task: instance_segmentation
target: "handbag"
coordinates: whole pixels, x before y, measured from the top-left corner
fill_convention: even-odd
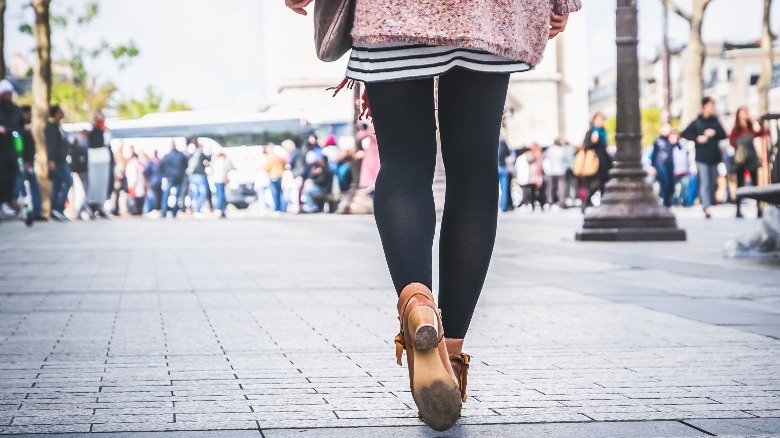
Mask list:
[[[354,22],[355,0],[316,0],[314,8],[314,27],[315,45],[318,58],[323,61],[330,62],[340,59],[352,46],[351,30]]]
[[[598,173],[600,165],[599,158],[594,149],[588,149],[586,150],[581,150],[577,152],[572,170],[573,174],[578,177],[592,177]]]

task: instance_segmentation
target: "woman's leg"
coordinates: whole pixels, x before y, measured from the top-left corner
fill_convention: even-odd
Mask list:
[[[750,170],[751,184],[756,187],[760,185],[758,177],[760,175],[758,174],[759,170],[757,168],[756,170]],[[763,203],[759,201],[756,203],[757,207],[757,218],[762,218],[763,216]]]
[[[741,167],[736,167],[735,170],[737,185],[737,189],[741,187],[745,186],[745,169]],[[741,208],[742,199],[739,195],[735,197],[736,207],[736,213],[737,217],[742,217]]]
[[[702,206],[705,210],[711,208],[713,197],[713,189],[712,172],[710,171],[711,165],[699,162],[697,162],[698,173],[699,177],[700,199]]]
[[[496,162],[501,122],[510,75],[478,73],[456,68],[442,76],[439,83],[439,115],[442,152],[447,175],[447,187],[440,239],[440,281],[439,304],[442,311],[444,332],[448,338],[463,338],[467,331],[485,280],[493,250],[497,227],[498,173]]]
[[[390,272],[396,290],[399,294],[408,284],[418,282],[432,288],[432,248],[436,220],[432,186],[436,157],[436,132],[433,79],[382,83],[367,83],[366,87],[378,141],[381,166],[377,180],[374,203],[376,221]],[[492,183],[496,187],[497,176],[494,172]]]

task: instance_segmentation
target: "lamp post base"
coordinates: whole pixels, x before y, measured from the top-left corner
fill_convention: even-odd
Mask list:
[[[678,228],[596,228],[594,229],[584,229],[576,233],[576,240],[581,241],[623,242],[675,241],[686,241],[686,231]]]
[[[587,210],[582,229],[576,233],[576,240],[581,241],[605,241],[609,242],[624,241],[686,241],[686,232],[678,227],[674,215],[666,208],[661,205],[651,186],[645,180],[646,174],[638,165],[629,165],[617,163],[611,173],[612,179],[607,183],[601,205]]]

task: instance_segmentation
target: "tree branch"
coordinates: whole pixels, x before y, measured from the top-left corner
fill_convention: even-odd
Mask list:
[[[667,10],[671,11],[684,19],[689,22],[692,22],[693,18],[692,18],[691,14],[688,13],[679,8],[672,0],[661,0],[664,6]],[[706,0],[709,2],[710,0]]]

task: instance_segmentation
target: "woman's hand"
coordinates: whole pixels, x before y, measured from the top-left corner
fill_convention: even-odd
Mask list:
[[[551,25],[549,39],[552,39],[565,30],[568,20],[568,15],[559,15],[554,12],[551,12]]]
[[[306,16],[308,12],[304,8],[310,4],[314,0],[285,0],[285,5],[291,9],[298,14]]]

